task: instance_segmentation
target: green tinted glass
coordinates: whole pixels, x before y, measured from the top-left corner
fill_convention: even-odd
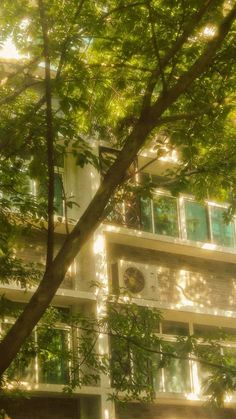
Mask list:
[[[189,327],[188,323],[171,321],[163,321],[162,324],[162,332],[163,334],[178,335],[185,336],[189,335]]]
[[[177,203],[175,198],[163,196],[157,196],[159,197],[154,197],[153,202],[154,222],[155,228],[155,232],[158,234],[177,237],[179,236],[178,221]]]
[[[187,237],[189,240],[200,241],[204,242],[209,240],[209,236],[207,218],[206,208],[202,205],[196,202],[190,201],[185,201],[185,213],[186,221]]]
[[[235,369],[236,365],[236,348],[234,347],[224,347],[223,350],[223,352],[227,360],[228,365],[234,367]]]
[[[179,393],[191,392],[190,375],[190,370],[189,361],[184,359],[180,359],[170,358],[168,365],[164,367],[164,388],[166,392]],[[178,344],[173,344],[172,345],[177,347]],[[171,345],[168,343],[169,347]],[[162,349],[165,351],[165,348]]]
[[[152,360],[152,384],[154,391],[163,391],[162,374],[162,370],[160,367],[161,356],[157,353],[158,354],[153,355]],[[160,347],[157,347],[157,351],[160,351]]]
[[[62,175],[60,174],[54,174],[54,205],[56,212],[57,215],[63,216],[63,192]]]
[[[224,218],[225,209],[219,207],[211,206],[210,209],[211,220],[212,230],[212,234],[214,243],[224,246],[233,247],[235,246],[234,228],[233,221],[228,224],[225,223]]]
[[[225,340],[230,341],[234,341],[235,343],[236,339],[236,329],[226,327],[222,327],[224,328],[221,328],[222,333],[226,335],[225,338]]]
[[[150,232],[152,232],[152,219],[151,204],[151,200],[147,198],[148,199],[141,198],[140,202],[141,218],[141,224],[142,230]]]
[[[59,384],[65,384],[68,380],[68,358],[69,354],[68,349],[68,331],[60,329],[49,329],[51,330],[38,329],[38,343],[40,348],[42,348],[39,356],[39,360],[40,382]],[[44,346],[46,341],[46,347]]]
[[[197,365],[198,379],[200,387],[200,390],[202,394],[207,395],[209,394],[208,387],[209,383],[209,379],[211,376],[211,371],[207,364],[198,361]],[[208,357],[208,354],[213,350],[207,345],[199,345],[198,348],[198,357],[200,360],[207,361]],[[211,362],[211,360],[208,361]]]
[[[196,337],[209,338],[215,338],[217,339],[219,337],[221,328],[220,330],[217,326],[202,325],[200,324],[194,324],[194,335],[198,336]]]

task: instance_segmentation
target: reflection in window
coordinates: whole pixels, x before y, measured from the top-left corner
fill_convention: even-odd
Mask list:
[[[177,203],[175,198],[163,196],[156,196],[153,200],[154,223],[155,227],[155,233],[164,235],[177,237],[179,236],[178,227],[178,220]]]
[[[169,335],[169,337],[165,336],[165,340],[161,344],[161,349],[164,356],[156,354],[153,358],[153,364],[152,368],[153,374],[153,386],[156,391],[161,391],[175,393],[185,393],[191,391],[190,364],[188,359],[181,358],[181,345],[182,344],[176,341],[176,336],[189,336],[189,324],[184,322],[166,321],[161,322],[162,334]],[[160,370],[160,361],[163,366]],[[180,358],[177,358],[179,354]],[[172,356],[172,354],[177,356]]]
[[[152,358],[152,383],[154,391],[163,391],[163,382],[162,384],[163,378],[163,372],[161,368],[160,367],[161,358],[160,354],[156,353]],[[158,347],[157,350],[160,351],[160,347]]]
[[[125,201],[125,221],[126,225],[130,228],[140,228],[140,210],[139,201],[137,197],[134,193],[130,193]]]
[[[212,344],[215,346],[211,346],[210,341],[214,342],[221,338],[223,333],[222,329],[212,325],[194,324],[194,335],[198,338],[200,338],[199,342],[204,342],[198,345],[196,354],[199,360],[203,360],[205,362],[197,362],[197,370],[198,382],[199,388],[201,393],[207,395],[211,392],[208,390],[210,382],[210,378],[215,371],[210,365],[212,363],[218,364],[221,356],[221,349],[220,345]],[[207,361],[209,364],[207,366]]]
[[[39,381],[42,382],[56,384],[65,384],[68,380],[69,369],[68,368],[68,359],[69,355],[68,348],[68,331],[63,329],[38,329],[38,342],[39,348],[45,348],[41,350],[39,357],[39,370],[40,376]],[[47,343],[46,348],[45,345],[45,341]]]
[[[141,198],[140,202],[141,216],[141,222],[142,230],[150,232],[152,232],[152,214],[151,205],[151,201],[148,197],[147,199]]]
[[[234,227],[232,221],[228,224],[225,223],[224,218],[225,209],[219,207],[211,206],[210,209],[211,222],[212,228],[212,232],[213,242],[220,245],[224,246],[233,247],[234,245]]]
[[[183,393],[191,391],[190,372],[190,368],[189,361],[185,359],[179,359],[170,357],[168,364],[164,368],[164,392]],[[173,349],[179,345],[176,343],[169,343],[168,341],[168,346],[173,348]],[[163,351],[165,351],[165,347],[163,347]]]
[[[219,338],[221,330],[219,327],[215,326],[198,324],[194,324],[194,335],[198,337],[205,338]]]
[[[179,336],[188,336],[189,334],[189,327],[188,323],[171,321],[163,321],[162,324],[162,332],[163,334],[167,334]]]
[[[64,202],[63,181],[63,175],[60,173],[54,173],[54,208],[56,215],[61,216],[65,215],[64,214]],[[46,205],[47,203],[48,188],[47,183],[41,181],[40,183],[38,180],[37,184],[36,195],[37,193],[37,198]]]
[[[210,394],[207,390],[209,383],[209,379],[211,376],[211,372],[209,367],[204,363],[198,362],[197,365],[198,381],[200,388],[200,392],[203,394]],[[199,345],[198,348],[198,354],[199,358],[204,360],[205,362],[208,358],[209,353],[213,350],[207,345]]]
[[[204,241],[202,242],[208,241],[209,237],[207,218],[206,208],[202,205],[196,202],[192,201],[185,201],[185,213],[186,221],[187,237],[189,240],[200,241]]]

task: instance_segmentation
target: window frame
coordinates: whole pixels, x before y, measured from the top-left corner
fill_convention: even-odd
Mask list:
[[[45,381],[40,381],[40,367],[39,354],[36,353],[30,360],[30,371],[33,371],[31,380],[29,381],[25,380],[20,377],[17,380],[13,379],[13,383],[15,381],[21,384],[26,385],[30,382],[37,386],[37,384],[44,385],[65,385],[68,383],[53,383]],[[61,323],[57,322],[53,327],[53,329],[67,332],[67,346],[68,351],[71,351],[73,347],[72,336],[72,328],[65,323]],[[0,336],[3,329],[3,324],[13,325],[15,321],[15,317],[7,316],[0,320]],[[32,332],[34,344],[37,346],[38,340],[38,330],[41,326],[40,322]],[[68,360],[67,371],[69,377],[71,376],[72,368],[72,364],[71,360]]]

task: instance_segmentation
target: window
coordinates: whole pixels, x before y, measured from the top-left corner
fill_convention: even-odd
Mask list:
[[[69,374],[69,331],[65,329],[58,328],[50,329],[43,329],[39,327],[37,335],[37,341],[39,348],[45,347],[45,342],[47,342],[46,348],[41,350],[38,358],[39,366],[39,382],[58,384],[64,384],[68,382]]]
[[[7,372],[9,380],[21,382],[59,384],[67,384],[69,377],[70,340],[70,332],[69,328],[61,327],[49,328],[45,328],[38,326],[33,332],[31,336],[26,342],[14,361],[8,369]],[[1,324],[1,334],[3,337],[13,323],[10,319]]]
[[[175,393],[183,393],[191,391],[190,364],[188,360],[165,355],[169,353],[172,354],[176,352],[178,355],[179,343],[177,340],[177,336],[187,336],[189,333],[189,323],[169,321],[163,321],[161,324],[161,328],[162,332],[160,336],[163,340],[160,348],[163,352],[165,361],[163,368],[158,369],[158,365],[161,360],[161,355],[155,355],[153,359],[153,366],[152,370],[154,374],[153,377],[153,386],[156,391],[159,391]]]
[[[223,347],[221,343],[218,346],[216,340],[219,339],[223,331],[223,330],[215,326],[208,325],[194,324],[194,335],[199,339],[199,343],[197,349],[197,354],[199,358],[207,362],[219,364],[219,358],[223,353],[222,351]],[[205,363],[197,362],[197,374],[198,392],[206,395],[209,393],[208,390],[209,380],[214,369],[213,369]],[[211,345],[211,338],[213,343],[213,348]]]
[[[236,366],[236,344],[235,339],[236,333],[236,329],[223,328],[219,328],[210,325],[190,324],[186,322],[166,321],[162,321],[157,334],[161,340],[156,349],[157,353],[145,358],[144,354],[136,347],[123,342],[121,343],[119,338],[114,338],[117,342],[113,341],[114,346],[111,346],[112,356],[112,367],[121,381],[114,383],[122,386],[125,380],[130,386],[133,382],[141,387],[144,392],[145,388],[151,388],[156,392],[176,393],[178,394],[195,393],[199,395],[208,395],[207,388],[209,384],[211,374],[215,369],[204,363],[197,362],[197,354],[199,358],[210,363],[214,363],[218,364],[221,356],[228,355],[230,364]],[[186,355],[184,351],[180,337],[186,337],[190,334],[188,330],[194,330],[194,338],[197,337],[197,353]],[[229,335],[223,342],[221,333],[228,333]],[[219,345],[217,340],[220,335]],[[213,341],[211,346],[210,337]]]
[[[226,247],[236,247],[234,220],[227,224],[225,221],[224,216],[226,209],[208,202],[202,203],[197,202],[189,197],[180,197],[176,198],[156,189],[151,198],[149,197],[149,193],[145,195],[145,190],[150,192],[159,181],[159,177],[151,176],[144,172],[139,175],[139,180],[144,188],[143,196],[140,196],[140,190],[137,195],[134,188],[136,180],[135,164],[132,164],[127,173],[127,177],[134,180],[130,183],[131,188],[119,189],[115,196],[111,200],[109,205],[111,210],[107,220],[111,222],[124,225],[130,228],[140,229],[144,231],[160,235],[185,239],[197,242],[209,242]],[[101,170],[103,175],[106,173],[111,163],[117,156],[117,150],[104,149],[100,154],[101,162]]]
[[[166,335],[183,336],[188,336],[189,334],[189,327],[188,323],[171,321],[163,321],[162,324],[162,333]]]
[[[54,206],[55,214],[59,216],[63,216],[64,214],[64,199],[63,178],[63,173],[59,172],[58,173],[54,173]],[[35,192],[36,196],[42,201],[42,203],[46,205],[47,201],[47,195],[48,193],[46,184],[36,181],[36,185]]]
[[[177,202],[175,198],[164,196],[155,196],[153,199],[153,207],[154,225],[155,233],[170,236],[179,237],[178,220]]]
[[[231,221],[228,225],[224,220],[224,214],[226,210],[223,208],[211,205],[209,208],[210,208],[210,214],[212,230],[212,234],[213,242],[220,245],[225,246],[232,247],[235,245],[234,236],[234,227],[232,222]]]
[[[140,203],[141,221],[141,229],[148,232],[152,232],[153,231],[152,220],[152,216],[151,199],[147,198],[148,199],[141,198]]]
[[[167,364],[163,369],[163,391],[167,392],[180,393],[191,392],[190,371],[190,364],[188,360],[184,359],[178,359],[171,356]],[[176,349],[178,354],[178,343],[164,342],[162,349],[164,353],[168,347],[172,351]]]
[[[205,206],[202,205],[194,201],[185,200],[185,215],[186,223],[187,239],[197,241],[202,241],[204,242],[209,241],[209,235],[207,217],[207,212]]]

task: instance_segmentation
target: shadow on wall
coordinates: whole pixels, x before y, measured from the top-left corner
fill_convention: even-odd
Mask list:
[[[139,269],[143,263],[143,275],[147,271],[149,266],[155,275],[156,287],[156,293],[153,293],[153,297],[147,297],[150,299],[156,300],[160,303],[176,306],[197,308],[212,308],[224,310],[236,310],[236,289],[235,266],[234,264],[208,260],[195,257],[189,257],[181,255],[145,249],[140,249],[128,246],[114,244],[109,247],[109,258],[112,263],[116,263],[122,260],[127,261],[128,265],[133,266],[137,265]],[[121,280],[117,277],[116,282]],[[117,289],[118,282],[115,287]]]

